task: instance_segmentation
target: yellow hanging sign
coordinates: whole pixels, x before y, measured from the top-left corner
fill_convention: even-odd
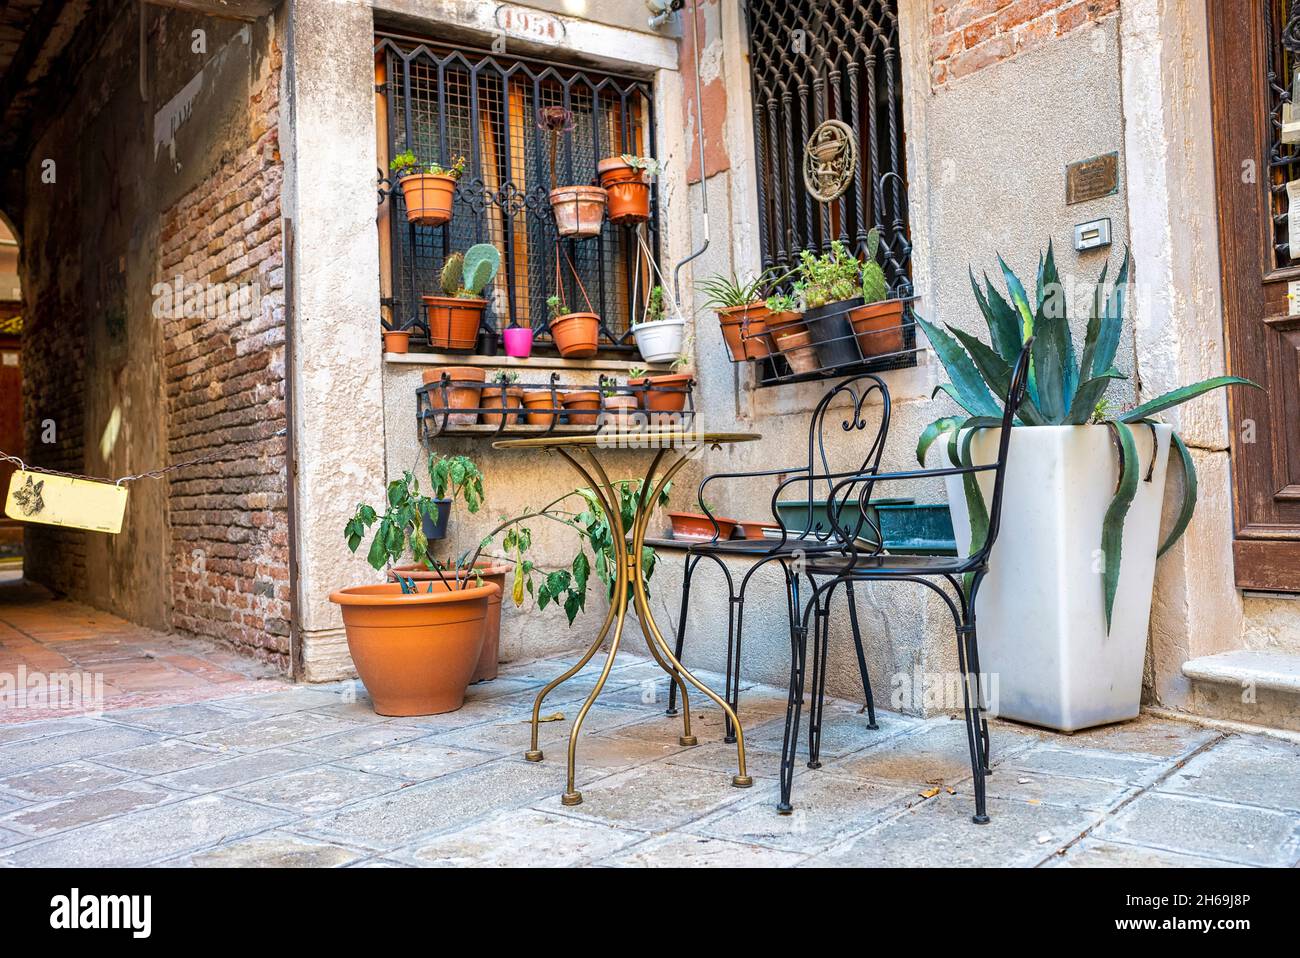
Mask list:
[[[12,476],[5,504],[5,513],[10,519],[115,534],[121,531],[128,494],[126,487],[113,483],[16,470]]]

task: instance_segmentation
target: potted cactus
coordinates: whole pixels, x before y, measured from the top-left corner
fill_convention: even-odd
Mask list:
[[[421,168],[414,153],[408,150],[398,154],[390,163],[390,170],[396,177],[404,200],[408,221],[421,226],[434,227],[443,225],[451,220],[455,186],[466,168],[465,156],[458,156],[449,168],[435,163]]]
[[[452,253],[445,262],[441,274],[442,296],[423,296],[429,330],[429,344],[436,349],[470,350],[474,348],[487,300],[482,295],[496,277],[500,264],[500,252],[490,244],[476,244],[463,253]]]
[[[1039,265],[1036,297],[1030,301],[1020,280],[999,257],[1008,293],[1005,299],[985,276],[984,290],[970,275],[976,302],[990,333],[991,345],[960,329],[946,331],[917,318],[951,380],[939,386],[966,414],[938,419],[924,429],[917,448],[918,461],[942,437],[944,463],[988,464],[997,458],[1002,408],[1012,365],[1032,336],[1029,391],[1010,437],[1003,510],[987,577],[965,583],[979,622],[980,671],[998,676],[995,711],[1002,716],[1066,731],[1134,718],[1138,713],[1156,559],[1178,540],[1193,516],[1197,479],[1190,453],[1170,426],[1157,422],[1158,413],[1217,388],[1250,381],[1226,375],[1183,387],[1125,410],[1105,398],[1113,381],[1127,378],[1112,365],[1122,333],[1129,265],[1127,253],[1110,293],[1105,290],[1106,268],[1096,285],[1082,350],[1076,354],[1067,299],[1049,246]],[[981,547],[988,531],[993,472],[946,479],[957,546],[963,556]],[[1182,500],[1163,545],[1158,540],[1170,445],[1185,475]]]
[[[878,261],[880,238],[879,229],[873,228],[868,235],[868,258],[861,268],[861,288],[864,305],[851,311],[848,316],[863,358],[898,352],[904,349],[903,328],[903,303],[901,299],[890,298],[888,285],[883,269]]]

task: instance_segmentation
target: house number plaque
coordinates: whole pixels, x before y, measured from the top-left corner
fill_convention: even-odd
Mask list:
[[[1112,195],[1118,192],[1118,154],[1113,152],[1070,164],[1066,168],[1066,204],[1071,205]]]
[[[550,44],[559,44],[566,38],[566,29],[563,21],[556,17],[537,11],[506,4],[497,6],[495,13],[495,21],[498,28],[504,33],[521,39]]]

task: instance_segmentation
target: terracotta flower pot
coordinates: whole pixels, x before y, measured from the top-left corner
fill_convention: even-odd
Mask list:
[[[496,585],[499,591],[489,598],[483,628],[483,645],[475,672],[470,680],[471,684],[497,678],[498,673],[502,600],[505,593],[507,575],[513,571],[512,564],[483,559],[474,565],[478,575],[484,582]],[[389,581],[396,581],[396,573],[423,582],[439,578],[438,574],[421,565],[412,564],[396,567],[389,572]]]
[[[448,175],[414,174],[399,179],[409,221],[422,226],[435,227],[443,225],[451,219],[454,194],[457,178]]]
[[[774,351],[781,351],[783,339],[797,334],[807,332],[802,313],[791,311],[790,312],[770,313],[765,319],[765,327],[771,338]]]
[[[599,333],[599,316],[593,313],[570,313],[561,316],[552,321],[549,328],[553,339],[561,355],[566,358],[588,358],[596,355]]]
[[[549,196],[558,232],[561,236],[569,236],[577,238],[590,238],[600,234],[603,224],[607,202],[607,193],[603,188],[588,186],[564,186],[550,192]]]
[[[520,387],[502,387],[498,385],[488,385],[483,388],[481,395],[481,404],[484,409],[493,408],[511,409],[518,410],[523,406],[524,392]],[[504,418],[508,422],[513,422],[516,414],[510,413],[490,413],[484,412],[479,414],[481,420],[490,425],[501,425]]]
[[[620,428],[625,428],[633,424],[635,415],[639,408],[639,398],[634,395],[616,394],[616,395],[604,397],[603,416],[606,422]]]
[[[766,530],[780,530],[781,526],[777,523],[764,521],[746,521],[742,520],[737,523],[737,526],[743,534],[743,538],[748,540],[763,539],[767,538]]]
[[[487,371],[481,367],[438,367],[423,372],[422,377],[425,384],[438,387],[429,391],[431,405],[437,410],[443,407],[441,383],[443,372],[447,374],[454,383],[447,388],[446,408],[474,410],[466,413],[450,412],[446,424],[456,426],[476,424],[481,403],[481,394]]]
[[[646,385],[652,387],[638,394],[641,407],[649,412],[682,412],[685,406],[692,375],[688,373],[657,376],[649,376],[629,381],[629,385],[636,386]]]
[[[349,651],[378,714],[396,716],[437,714],[456,710],[463,705],[465,690],[477,668],[484,641],[484,627],[489,599],[501,590],[493,583],[450,590],[442,582],[430,582],[433,591],[404,595],[397,583],[350,587],[333,593],[330,597],[342,610]]]
[[[865,357],[898,352],[904,349],[903,326],[903,304],[901,300],[893,299],[868,304],[852,311],[849,316],[861,353]]]
[[[551,411],[560,408],[560,399],[553,396],[552,390],[527,390],[523,396],[523,405],[527,409],[526,420],[529,425],[542,426],[551,426],[559,413]]]
[[[408,353],[411,333],[407,331],[383,330],[384,351],[388,353],[403,354]]]
[[[771,314],[764,303],[756,302],[745,305],[730,307],[717,311],[723,335],[733,360],[737,361],[762,359],[771,354],[771,343],[766,331],[766,318]]]
[[[608,193],[608,215],[611,222],[617,224],[634,224],[649,220],[650,196],[650,182],[644,172],[630,165],[619,156],[602,159],[598,164],[597,170],[601,185]]]
[[[799,374],[815,372],[820,367],[812,341],[811,335],[805,330],[797,333],[788,334],[780,340],[782,354],[790,365],[794,373]]]
[[[436,349],[474,350],[480,325],[487,301],[481,298],[430,296],[420,297],[426,309],[430,346]]]
[[[707,541],[715,538],[715,521],[717,526],[716,535],[719,540],[730,539],[736,525],[736,521],[716,516],[712,519],[703,514],[669,512],[667,514],[672,524],[672,538],[696,541]]]
[[[594,425],[597,421],[600,404],[599,392],[594,391],[569,391],[562,395],[561,400],[567,414],[568,422],[574,425]]]

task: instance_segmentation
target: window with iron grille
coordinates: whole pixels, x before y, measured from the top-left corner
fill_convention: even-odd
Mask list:
[[[1300,250],[1292,251],[1290,247],[1290,212],[1287,190],[1288,182],[1294,180],[1300,167],[1300,145],[1283,135],[1284,113],[1287,104],[1294,104],[1293,97],[1300,82],[1300,4],[1292,0],[1269,0],[1264,5],[1265,18],[1266,56],[1265,60],[1269,107],[1268,184],[1273,227],[1274,267],[1279,268],[1291,267],[1300,260]]]
[[[836,239],[862,258],[867,257],[869,231],[875,226],[880,236],[879,256],[892,296],[906,298],[912,295],[906,178],[897,0],[748,0],[748,18],[762,266],[783,275],[797,264],[801,250],[826,253]],[[828,119],[848,124],[857,146],[857,165],[847,191],[829,202],[818,202],[807,189],[804,176],[805,145],[818,126]],[[870,363],[875,368],[915,364],[915,328],[909,323],[905,331],[907,352]]]
[[[481,330],[479,351],[495,352],[501,329],[511,325],[532,327],[536,346],[549,347],[547,298],[555,291],[558,257],[565,302],[585,304],[583,289],[601,320],[601,349],[615,352],[635,349],[629,326],[638,319],[648,270],[639,256],[634,228],[605,223],[599,236],[584,240],[558,239],[548,197],[552,184],[551,140],[538,123],[538,109],[556,105],[572,112],[572,129],[562,134],[554,171],[559,186],[596,183],[596,163],[604,157],[625,154],[652,156],[655,142],[652,88],[648,81],[536,61],[382,35],[376,38],[376,72],[381,114],[380,177],[384,179],[390,158],[409,148],[421,163],[449,165],[462,155],[468,164],[455,189],[452,220],[442,227],[420,227],[407,223],[401,192],[386,182],[380,201],[392,204],[381,222],[381,286],[386,319],[394,327],[411,327],[417,343],[428,332],[419,297],[438,293],[440,268],[449,254],[480,242],[492,243],[501,251],[501,267],[493,287],[485,295],[489,302]],[[651,255],[657,258],[659,227],[657,192],[652,190],[650,221],[643,226]]]

